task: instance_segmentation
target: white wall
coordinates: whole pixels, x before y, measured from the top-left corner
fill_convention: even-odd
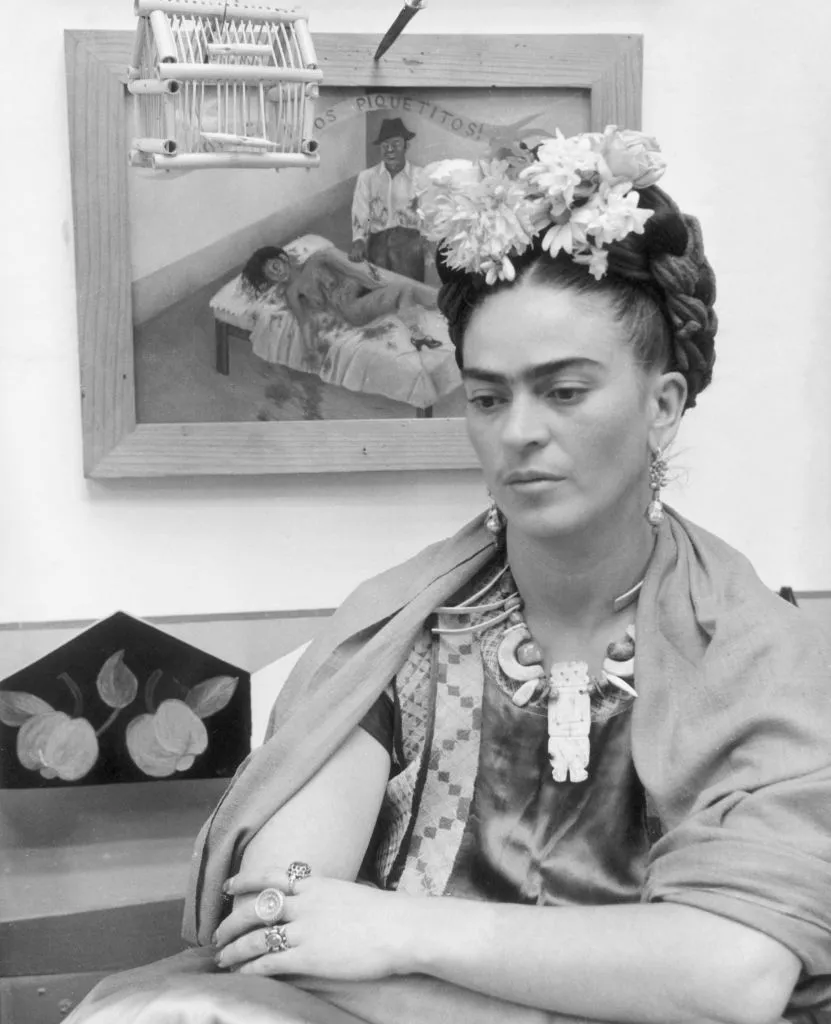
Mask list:
[[[338,601],[358,579],[453,529],[482,505],[483,495],[476,474],[364,475],[282,479],[91,483],[82,478],[69,173],[62,29],[132,29],[130,0],[43,0],[16,8],[14,27],[0,38],[0,84],[7,142],[0,166],[0,482],[0,622],[96,616],[120,606],[142,615],[328,606]],[[721,328],[716,383],[689,418],[682,440],[688,483],[674,497],[680,509],[746,550],[770,584],[789,583],[798,589],[831,589],[831,308],[827,300],[831,284],[831,78],[826,67],[831,11],[827,0],[786,3],[758,0],[516,0],[435,0],[412,25],[419,32],[637,32],[646,36],[644,127],[659,137],[671,164],[666,184],[682,204],[703,219],[709,251],[719,276]],[[314,30],[383,32],[395,12],[390,0],[365,0],[361,5],[318,0],[311,4]],[[38,39],[36,52],[18,41]]]

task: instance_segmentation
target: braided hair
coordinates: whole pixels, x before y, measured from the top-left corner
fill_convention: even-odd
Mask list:
[[[489,295],[523,281],[545,283],[587,294],[602,294],[610,300],[615,317],[627,327],[638,361],[646,368],[680,372],[686,380],[688,391],[685,409],[694,407],[698,394],[710,383],[715,359],[714,343],[718,320],[713,307],[716,293],[714,273],[704,254],[700,225],[694,217],[684,214],[664,191],[653,185],[640,190],[639,206],[654,210],[641,235],[632,233],[608,246],[608,273],[597,281],[586,268],[561,251],[554,257],[541,249],[541,234],[523,254],[510,257],[517,275],[513,282],[500,281],[488,286],[483,275],[452,269],[444,262],[440,247],[437,262],[442,284],[438,300],[440,310],[446,318],[458,365],[463,366],[463,338],[472,315]]]

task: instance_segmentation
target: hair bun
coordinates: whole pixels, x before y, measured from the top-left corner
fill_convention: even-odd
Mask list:
[[[689,242],[689,232],[682,215],[672,209],[658,208],[644,226],[644,244],[649,256],[653,258],[668,255],[680,257],[686,253]]]

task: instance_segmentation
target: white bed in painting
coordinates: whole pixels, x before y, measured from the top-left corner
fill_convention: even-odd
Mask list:
[[[217,371],[229,374],[229,333],[250,338],[253,352],[263,360],[303,372],[316,374],[322,381],[362,393],[380,395],[413,406],[419,415],[430,415],[433,404],[459,387],[461,380],[445,322],[437,310],[416,306],[413,320],[408,325],[395,315],[383,316],[360,328],[352,325],[330,310],[312,312],[309,318],[313,336],[312,346],[307,343],[295,318],[282,297],[271,292],[256,300],[246,294],[239,274],[215,293],[209,304],[216,323]],[[321,236],[304,235],[284,247],[301,261],[323,247],[334,249],[331,242]],[[395,280],[399,275],[380,269],[381,280]],[[346,261],[347,255],[335,250]]]

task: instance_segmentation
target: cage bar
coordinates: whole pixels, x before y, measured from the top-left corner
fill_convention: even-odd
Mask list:
[[[301,168],[310,168],[320,166],[320,157],[316,154],[285,153],[263,154],[229,153],[183,153],[175,156],[153,155],[153,166],[158,169],[169,170],[189,170],[213,168],[263,168],[280,169],[288,167]]]
[[[273,9],[266,6],[241,4],[219,0],[135,0],[134,9],[136,16],[146,15],[155,10],[165,13],[192,16],[213,17],[228,20],[250,20],[255,22],[278,23],[289,23],[308,20],[307,12],[300,10]]]
[[[305,101],[304,105],[302,135],[303,144],[307,145],[313,142],[315,117],[316,113],[316,101],[319,96],[319,87],[315,84],[310,84],[305,87]],[[313,152],[318,148],[316,142],[313,150],[309,150]]]
[[[277,148],[279,144],[264,137],[253,137],[228,133],[212,132],[202,132],[202,137],[209,142],[254,148]]]
[[[204,81],[206,84],[212,82],[256,81],[271,82],[317,82],[322,80],[322,72],[317,69],[303,69],[271,66],[214,64],[195,64],[179,63],[174,66],[169,63],[159,66],[159,74],[162,79],[173,78],[184,80]],[[233,76],[229,75],[229,68],[233,68]]]
[[[152,95],[173,94],[179,91],[180,87],[180,83],[175,79],[135,79],[127,82],[127,90],[133,95]]]
[[[140,73],[139,71],[146,42],[145,37],[146,30],[144,21],[140,21],[133,41],[133,47],[130,66],[128,69],[128,73],[131,77]]]
[[[163,13],[157,10],[150,13],[150,22],[159,58],[162,63],[176,62],[178,58],[177,47],[169,24]]]
[[[270,60],[275,53],[270,45],[257,43],[208,43],[207,48],[208,55],[217,57],[228,56],[253,57],[259,56]]]
[[[305,21],[298,21],[294,27],[303,65],[306,68],[317,68],[317,63],[316,52],[313,45],[311,34]]]
[[[175,139],[151,138],[138,138],[133,140],[133,147],[140,152],[149,154],[171,156],[176,153],[178,147]]]

